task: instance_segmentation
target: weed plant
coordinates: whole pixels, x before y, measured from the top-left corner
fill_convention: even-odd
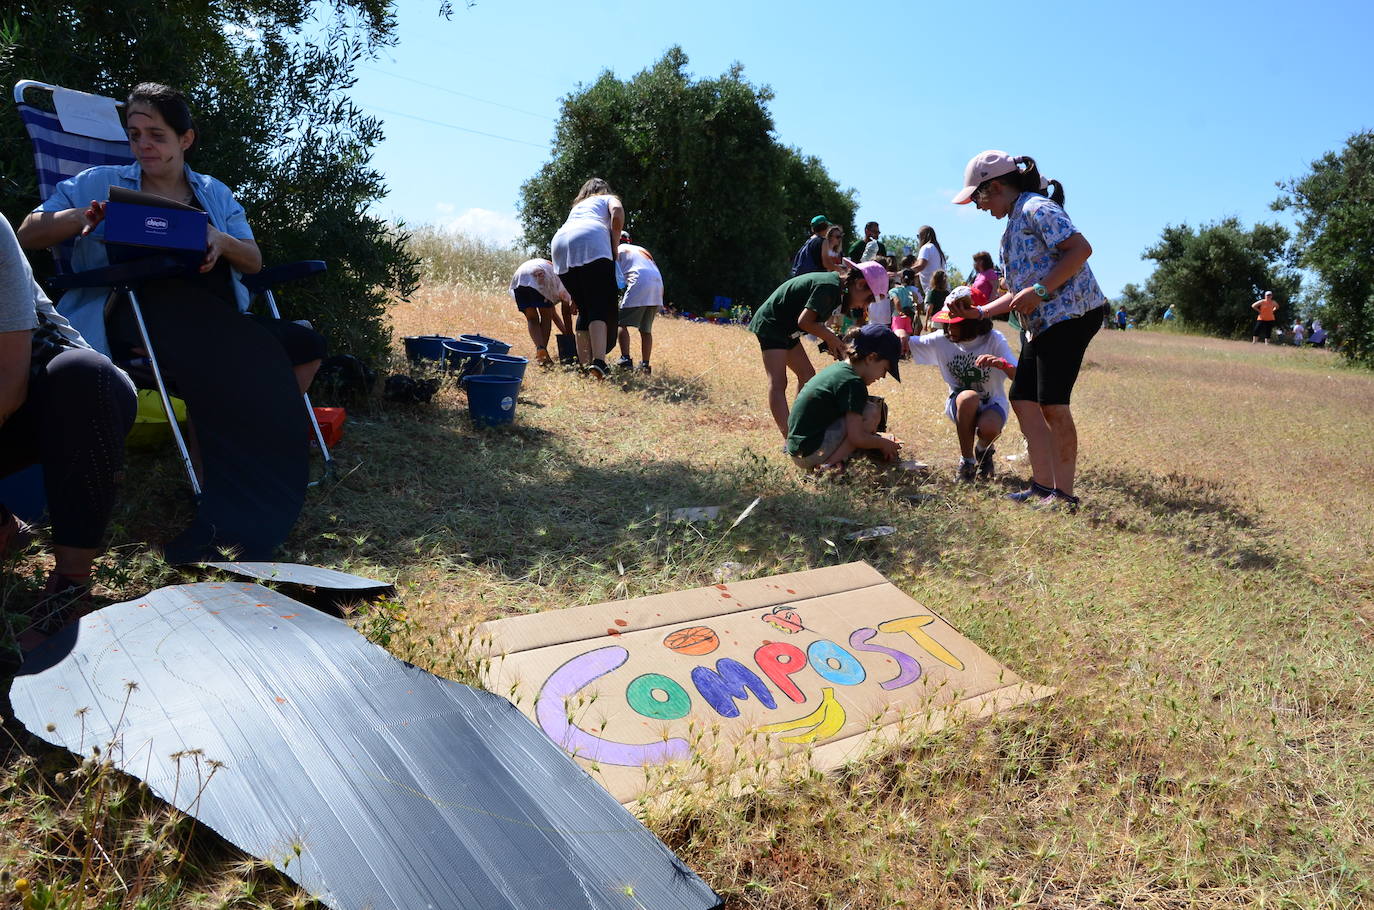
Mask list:
[[[1374,376],[1339,367],[1328,354],[1153,332],[1103,333],[1092,343],[1076,394],[1085,507],[1077,516],[1031,511],[999,497],[1025,476],[1022,441],[1013,424],[998,444],[998,481],[965,488],[951,480],[958,454],[936,372],[904,364],[902,384],[879,384],[909,455],[933,464],[931,476],[898,481],[864,465],[839,482],[804,479],[783,456],[766,407],[757,343],[743,328],[659,320],[652,377],[618,374],[599,384],[562,369],[529,371],[511,428],[473,429],[461,387],[447,380],[431,404],[400,407],[374,400],[349,410],[338,482],[313,492],[282,557],[396,580],[395,595],[351,612],[354,627],[394,653],[451,679],[476,680],[471,627],[484,619],[655,593],[864,559],[1027,680],[1059,689],[1053,698],[1010,713],[908,735],[833,774],[796,764],[765,770],[748,750],[722,752],[700,776],[632,808],[735,908],[1128,907],[1150,910],[1226,907],[1356,908],[1374,903],[1374,632],[1374,431],[1366,417]],[[9,720],[0,755],[0,905],[52,908],[291,907],[309,900],[268,864],[245,857],[111,768],[108,753],[78,757],[51,748]],[[163,539],[189,515],[170,452],[136,455],[109,554],[100,560],[97,603],[126,599],[186,577],[150,556],[143,541]],[[530,353],[523,321],[504,292],[476,293],[436,283],[392,314],[398,334],[483,332]],[[6,612],[24,612],[49,562],[36,547],[0,576]],[[702,527],[663,520],[673,507],[721,505],[724,522]],[[849,529],[890,524],[898,533],[862,544],[844,540]],[[736,529],[724,530],[756,497],[762,501]]]

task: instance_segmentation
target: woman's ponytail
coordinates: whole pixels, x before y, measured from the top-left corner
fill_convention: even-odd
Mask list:
[[[1065,197],[1063,184],[1057,180],[1047,180],[1042,176],[1034,159],[1027,155],[1013,159],[1021,168],[1014,174],[1007,177],[1008,181],[1020,192],[1030,192],[1046,196],[1059,205],[1063,205]]]

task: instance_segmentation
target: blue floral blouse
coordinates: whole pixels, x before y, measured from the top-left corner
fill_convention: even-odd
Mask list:
[[[1056,246],[1078,232],[1062,207],[1043,195],[1027,192],[1019,196],[1013,207],[1001,242],[1000,256],[1007,285],[1013,293],[1042,282],[1059,258]],[[1028,338],[1032,337],[1057,323],[1081,316],[1106,304],[1106,298],[1086,262],[1079,272],[1041,304],[1031,315],[1020,317]]]

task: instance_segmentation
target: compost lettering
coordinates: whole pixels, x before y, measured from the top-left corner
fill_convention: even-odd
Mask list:
[[[807,714],[758,726],[760,732],[777,735],[784,742],[799,744],[820,742],[840,732],[848,717],[836,693],[837,687],[854,687],[870,679],[870,669],[861,658],[862,654],[882,655],[885,673],[891,674],[889,660],[897,666],[896,674],[877,681],[881,689],[889,691],[909,686],[923,677],[922,659],[895,646],[917,646],[924,656],[962,672],[965,664],[925,630],[936,617],[916,614],[857,629],[848,636],[847,648],[829,639],[820,638],[805,645],[765,639],[752,654],[752,667],[729,656],[693,667],[685,681],[655,671],[628,679],[623,691],[625,704],[642,718],[672,722],[690,714],[696,696],[722,718],[737,718],[741,713],[737,702],[753,699],[769,711],[784,711],[788,704],[806,704],[809,690],[820,697],[819,706]],[[611,675],[628,661],[631,652],[616,644],[581,653],[552,672],[541,688],[535,710],[537,720],[548,736],[576,757],[604,764],[635,767],[689,758],[692,749],[684,738],[668,737],[641,744],[614,741],[578,726],[570,702],[592,683]],[[670,632],[661,642],[670,652],[703,657],[716,649],[720,637],[708,626],[695,626]],[[793,633],[806,630],[795,610],[775,611],[761,617],[769,630]],[[883,633],[888,643],[874,642]]]

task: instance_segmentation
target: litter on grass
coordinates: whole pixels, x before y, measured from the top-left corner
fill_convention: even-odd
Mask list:
[[[701,506],[697,507],[689,507],[676,509],[669,513],[669,521],[678,522],[703,523],[717,520],[722,508],[718,506]]]
[[[852,541],[863,541],[888,536],[896,532],[896,528],[892,526],[882,525],[868,528],[858,531],[846,535],[846,539]]]
[[[270,562],[208,562],[201,565],[243,577],[304,587],[346,591],[381,590],[392,588],[390,583],[329,569],[292,563]]]

